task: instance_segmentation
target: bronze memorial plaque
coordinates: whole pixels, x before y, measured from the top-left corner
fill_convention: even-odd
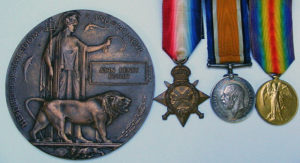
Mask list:
[[[116,149],[129,140],[141,126],[149,112],[153,97],[154,87],[154,76],[151,58],[144,44],[134,31],[127,25],[113,16],[100,12],[85,10],[67,11],[54,16],[41,23],[26,35],[17,48],[9,66],[6,82],[6,95],[10,113],[16,125],[25,138],[32,144],[46,153],[59,157],[71,159],[86,159],[105,155]]]

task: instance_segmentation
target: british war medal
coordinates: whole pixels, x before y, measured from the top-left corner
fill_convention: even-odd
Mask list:
[[[189,81],[190,72],[189,68],[184,65],[185,63],[193,52],[197,45],[203,37],[203,26],[202,17],[201,0],[163,0],[163,49],[177,65],[172,69],[171,73],[174,79],[172,84],[165,82],[168,89],[157,97],[154,99],[167,107],[168,111],[162,116],[165,121],[170,114],[175,114],[183,127],[189,118],[190,114],[195,113],[202,119],[205,115],[198,110],[198,105],[205,101],[209,97],[196,88],[198,81],[191,83]]]
[[[84,10],[76,10],[62,13],[49,18],[41,23],[30,32],[19,45],[11,61],[7,75],[6,90],[8,105],[12,116],[19,130],[30,143],[46,153],[59,157],[71,159],[85,159],[102,156],[113,151],[129,140],[141,126],[149,111],[153,97],[154,78],[152,64],[149,54],[143,43],[133,30],[126,24],[114,17],[100,12]]]
[[[205,0],[207,27],[208,55],[208,67],[227,68],[228,72],[221,81],[218,82],[212,92],[211,99],[211,106],[218,117],[227,122],[238,122],[244,120],[252,109],[254,104],[254,91],[250,84],[245,79],[238,77],[238,75],[233,73],[233,68],[248,66],[251,66],[249,33],[248,22],[248,7],[247,0]]]
[[[250,20],[252,52],[253,57],[266,73],[270,75],[273,79],[262,85],[259,89],[256,96],[256,107],[261,117],[269,123],[276,125],[281,125],[290,121],[296,113],[298,108],[298,102],[296,93],[292,86],[286,82],[278,78],[285,72],[295,59],[294,54],[293,39],[292,16],[292,0],[250,0]]]

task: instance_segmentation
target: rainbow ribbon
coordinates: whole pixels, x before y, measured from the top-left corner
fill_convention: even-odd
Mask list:
[[[271,74],[276,74],[280,75],[284,73],[294,60],[293,34],[292,23],[292,0],[250,0],[250,30],[253,56],[266,73]]]
[[[204,36],[203,31],[203,25],[201,4],[201,0],[164,0],[163,3],[163,48],[166,53],[175,61],[181,61],[186,59],[190,56],[197,45]]]

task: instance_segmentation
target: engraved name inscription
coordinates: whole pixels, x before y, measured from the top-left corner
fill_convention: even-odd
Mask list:
[[[139,84],[147,84],[148,82],[146,77],[147,73],[147,67],[145,62],[90,62],[90,84],[116,85]]]

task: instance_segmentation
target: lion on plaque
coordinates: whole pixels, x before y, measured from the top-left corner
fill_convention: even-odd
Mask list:
[[[104,93],[88,99],[86,101],[72,100],[57,100],[47,101],[41,98],[31,98],[26,100],[25,105],[27,110],[32,117],[32,118],[36,120],[33,129],[31,130],[31,134],[32,138],[36,141],[37,139],[36,134],[43,129],[47,127],[49,123],[58,131],[58,136],[68,143],[73,143],[65,134],[65,128],[66,118],[70,122],[74,124],[81,125],[89,125],[96,129],[96,140],[99,141],[98,132],[105,143],[111,143],[111,140],[107,139],[106,135],[106,126],[108,125],[121,114],[128,112],[128,108],[132,100],[123,95],[117,91],[109,91]],[[32,114],[28,104],[32,101],[36,101],[43,102],[42,106],[39,111],[36,117]]]

